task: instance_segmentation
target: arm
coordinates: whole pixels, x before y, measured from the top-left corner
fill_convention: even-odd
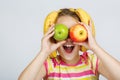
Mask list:
[[[46,58],[46,56],[45,58],[43,54],[46,54],[43,52],[39,52],[38,54],[34,59],[25,69],[21,74],[22,75],[20,75],[18,80],[38,80],[36,79],[38,72],[39,74],[39,71],[43,70],[41,69],[44,68],[43,64]],[[45,70],[44,71],[40,73],[39,78],[42,79],[42,77],[44,77],[46,73]]]
[[[44,61],[46,60],[50,53],[51,53],[55,50],[61,45],[65,43],[65,41],[62,41],[55,44],[56,43],[51,42],[50,38],[54,35],[54,26],[52,26],[44,36],[42,39],[41,48],[40,52],[38,54],[33,60],[24,70],[20,75],[18,80],[38,80],[43,78],[46,74],[45,68],[44,65]]]
[[[115,80],[110,76],[112,76],[104,66],[100,61],[99,63],[98,70],[99,74],[103,75],[105,77],[109,80]]]
[[[120,71],[120,62],[107,53],[107,52],[98,45],[95,39],[92,34],[92,28],[91,30],[92,25],[90,21],[89,25],[85,25],[84,23],[79,23],[85,26],[88,32],[88,41],[81,43],[76,43],[74,44],[82,45],[91,50],[96,54],[100,61],[100,64],[98,68],[99,73],[103,74],[106,78],[111,79],[112,78],[114,80],[120,80],[120,76],[118,76],[118,74]]]
[[[92,50],[95,54],[96,52],[96,54],[100,60],[100,64],[98,70],[99,72],[109,78],[111,78],[115,80],[120,80],[120,76],[118,76],[118,74],[120,71],[120,65],[119,61],[118,61],[110,55],[98,45],[94,46],[94,49]]]

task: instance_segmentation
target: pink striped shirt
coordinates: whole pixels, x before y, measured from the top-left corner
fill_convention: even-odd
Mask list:
[[[48,80],[98,80],[98,73],[97,75],[98,71],[97,72],[98,64],[98,59],[95,54],[91,54],[87,52],[84,52],[83,55],[80,55],[80,59],[78,63],[74,65],[69,65],[65,63],[65,62],[60,59],[60,56],[59,56],[55,58],[50,59],[50,58],[47,59],[44,64],[46,69],[46,75],[45,79]]]

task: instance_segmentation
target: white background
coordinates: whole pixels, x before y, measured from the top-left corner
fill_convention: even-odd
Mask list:
[[[0,80],[17,80],[17,79],[19,75],[22,71],[36,55],[37,53],[40,49],[41,39],[43,35],[43,25],[44,19],[48,13],[54,10],[57,10],[61,8],[82,8],[88,12],[90,14],[94,21],[96,30],[96,39],[99,44],[103,48],[110,54],[117,59],[120,60],[120,35],[119,37],[120,31],[120,8],[119,10],[120,5],[120,1],[118,0],[0,0]],[[99,80],[106,80],[102,75]]]

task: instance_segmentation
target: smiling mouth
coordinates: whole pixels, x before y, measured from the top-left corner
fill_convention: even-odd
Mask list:
[[[73,51],[74,47],[73,45],[64,45],[63,47],[67,54],[68,52],[69,54]]]

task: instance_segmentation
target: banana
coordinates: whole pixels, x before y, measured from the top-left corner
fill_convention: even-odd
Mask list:
[[[50,26],[51,28],[51,25],[55,23],[58,13],[58,11],[52,11],[54,12],[49,13],[44,22],[44,35],[48,30]]]
[[[95,29],[93,21],[87,12],[80,8],[75,10],[76,13],[80,18],[82,22],[88,25],[90,20],[91,20],[92,24],[92,33],[94,37],[95,35]]]
[[[92,33],[95,38],[95,29],[93,21],[87,12],[80,8],[76,9],[70,8],[69,10],[76,13],[78,15],[82,22],[86,24],[87,25],[88,25],[90,20],[91,20],[92,24]],[[49,27],[56,22],[56,17],[57,19],[58,14],[60,11],[59,9],[58,11],[54,11],[48,14],[46,18],[45,17],[44,26],[44,34],[48,31]],[[50,58],[53,58],[57,56],[57,51],[54,51],[50,54]],[[81,51],[84,52],[88,50],[83,46],[82,45]]]

